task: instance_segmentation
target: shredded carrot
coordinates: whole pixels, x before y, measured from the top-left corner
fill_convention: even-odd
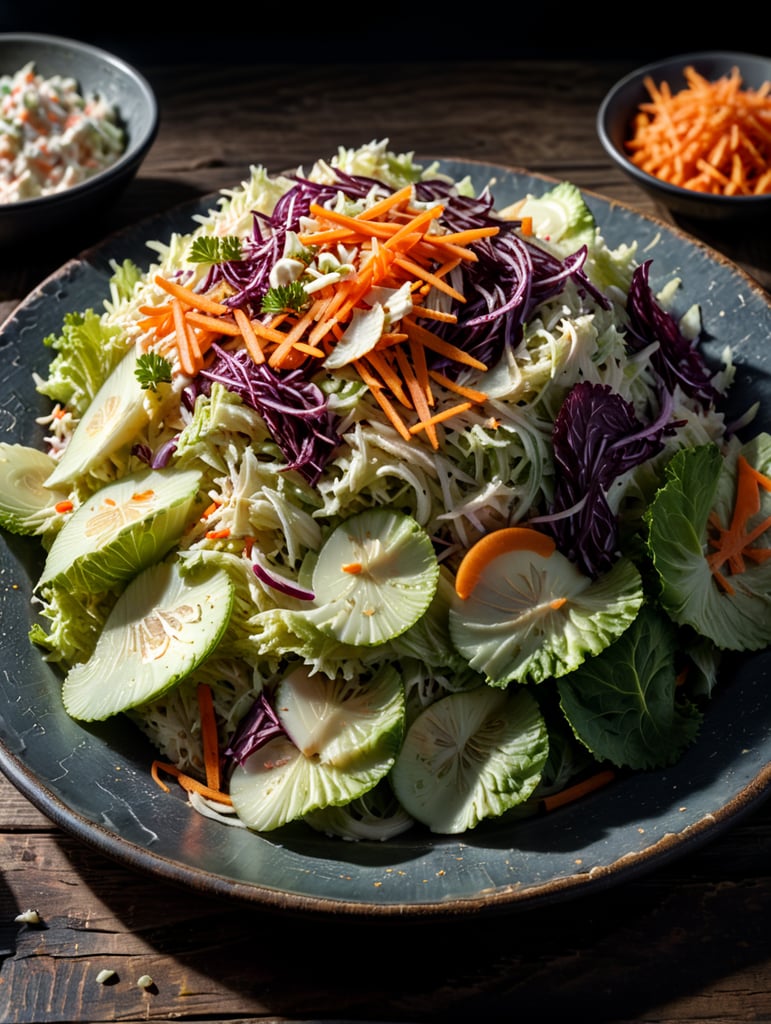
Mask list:
[[[412,435],[422,430],[427,430],[456,416],[466,411],[471,408],[473,403],[469,401],[465,401],[443,409],[413,425],[409,429]]]
[[[61,514],[65,514],[73,510],[74,506],[73,502],[69,500],[64,500],[59,502],[55,506],[55,511]]]
[[[771,528],[771,516],[767,517],[749,529],[749,522],[761,509],[759,489],[771,491],[771,479],[754,468],[741,454],[737,460],[737,478],[733,512],[729,526],[724,529],[713,515],[709,521],[713,531],[709,539],[714,550],[707,559],[711,571],[721,588],[731,595],[735,591],[721,569],[727,564],[731,574],[741,574],[745,569],[745,559],[758,563],[771,558],[771,547],[752,547],[754,541]]]
[[[607,785],[615,779],[615,773],[611,768],[596,773],[558,792],[546,796],[541,799],[541,807],[546,811],[551,811],[574,801]]]
[[[528,527],[508,527],[496,530],[484,536],[468,549],[462,559],[456,573],[455,585],[456,593],[463,599],[468,598],[475,588],[484,569],[495,559],[509,552],[527,550],[546,558],[554,552],[556,544],[550,536]]]
[[[159,287],[190,308],[209,313],[215,316],[220,316],[231,311],[228,307],[208,297],[178,283],[164,278],[160,275],[155,275],[154,280]]]
[[[175,765],[155,760],[151,766],[151,778],[166,792],[170,792],[169,788],[160,777],[160,772],[164,772],[175,777],[180,785],[188,792],[192,791],[216,802],[232,806],[232,801],[229,795],[208,786],[184,772]]]
[[[357,313],[372,303],[368,297],[373,289],[396,292],[409,290],[414,314],[394,320],[384,316],[383,333],[362,357],[350,360],[350,367],[359,374],[388,420],[406,441],[421,432],[436,450],[439,446],[438,425],[487,398],[481,391],[452,384],[451,375],[434,375],[428,371],[428,352],[482,372],[487,366],[418,322],[457,323],[457,313],[441,309],[442,303],[430,301],[434,293],[442,293],[457,304],[466,300],[450,275],[463,262],[478,259],[472,245],[495,235],[500,228],[493,225],[444,233],[436,226],[445,209],[440,205],[414,205],[414,185],[395,190],[354,215],[311,203],[308,214],[314,219],[297,238],[313,252],[347,247],[353,268],[332,281],[320,277],[316,289],[308,287],[309,300],[299,312],[289,307],[253,319],[248,309],[230,306],[219,300],[230,293],[220,286],[205,294],[158,274],[153,279],[169,300],[141,307],[143,329],[150,335],[142,343],[164,354],[175,350],[180,372],[193,377],[203,368],[214,340],[224,336],[244,346],[253,361],[281,370],[296,368],[310,359],[322,362],[345,336]],[[464,399],[448,407],[441,396],[449,390]]]
[[[266,360],[256,332],[250,319],[242,309],[238,308],[234,312],[235,319],[243,338],[245,346],[255,364],[261,364]]]
[[[205,535],[206,539],[212,540],[227,539],[230,535],[230,528],[223,528],[221,529],[208,531]]]
[[[633,163],[646,172],[667,182],[696,192],[745,196],[771,193],[771,83],[767,82],[759,89],[745,88],[739,69],[735,66],[730,73],[711,81],[689,65],[682,71],[687,86],[674,94],[666,82],[658,87],[650,75],[644,79],[649,100],[640,104],[625,146]]]
[[[217,722],[214,709],[211,687],[204,683],[197,685],[197,695],[201,725],[201,734],[207,785],[211,790],[219,791],[221,787],[221,778]]]
[[[193,333],[185,318],[182,302],[177,298],[173,298],[172,303],[173,314],[175,329],[175,341],[179,357],[180,368],[185,375],[194,376],[200,369],[202,365],[201,354]]]

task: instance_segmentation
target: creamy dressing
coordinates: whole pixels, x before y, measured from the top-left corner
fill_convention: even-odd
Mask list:
[[[109,167],[119,159],[125,148],[125,135],[120,125],[117,110],[99,96],[81,94],[74,78],[57,75],[47,78],[35,72],[34,63],[28,63],[12,75],[0,75],[0,202],[8,203],[30,199],[65,190]]]

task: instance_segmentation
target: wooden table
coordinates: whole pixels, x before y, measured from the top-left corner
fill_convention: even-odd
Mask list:
[[[405,1021],[574,1020],[663,1024],[771,1020],[771,804],[761,806],[707,844],[637,879],[597,894],[487,922],[473,919],[452,926],[308,920],[220,902],[132,873],[60,831],[4,780],[0,787],[0,1018],[3,1022],[213,1020],[236,1022],[300,1020]],[[133,186],[99,224],[86,225],[79,239],[40,240],[34,255],[0,261],[0,312],[4,317],[42,277],[75,252],[109,232],[185,199],[238,183],[253,162],[278,171],[374,138],[388,138],[395,149],[503,163],[562,178],[657,215],[660,211],[607,160],[595,135],[595,114],[606,89],[632,62],[539,62],[524,60],[420,65],[380,62],[372,67],[308,65],[146,67],[161,103],[162,123],[156,143]],[[747,265],[768,287],[768,240],[747,255]],[[13,920],[28,908],[38,908],[43,921],[38,927]],[[101,968],[116,971],[112,985],[95,982]],[[142,974],[154,979],[149,990],[136,985]]]

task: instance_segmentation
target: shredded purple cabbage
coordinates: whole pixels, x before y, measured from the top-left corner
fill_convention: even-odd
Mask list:
[[[265,693],[261,691],[250,709],[240,721],[223,755],[227,766],[237,763],[242,765],[248,757],[275,738],[287,735]]]
[[[265,363],[255,364],[246,350],[231,352],[214,344],[215,358],[208,367],[200,372],[196,380],[200,393],[209,394],[212,382],[217,382],[240,396],[245,403],[259,412],[287,462],[286,469],[296,470],[312,485],[318,481],[328,461],[341,439],[336,428],[337,418],[329,411],[326,397],[319,387],[307,377],[307,370],[300,368],[286,372],[275,372]]]
[[[552,534],[560,551],[586,573],[595,578],[610,569],[618,556],[619,524],[607,501],[607,491],[617,477],[659,453],[663,447],[662,436],[675,427],[668,422],[671,411],[671,402],[663,409],[655,422],[646,426],[637,419],[632,404],[607,386],[584,381],[572,387],[555,419],[552,438],[555,464],[555,491],[550,515],[540,518]]]
[[[490,367],[499,361],[507,347],[518,345],[524,324],[537,305],[560,291],[571,277],[585,293],[607,308],[609,302],[584,274],[585,247],[562,261],[514,232],[519,222],[500,219],[493,211],[493,197],[487,190],[478,198],[459,195],[454,184],[439,179],[419,182],[414,186],[418,201],[441,203],[444,209],[443,222],[450,232],[490,225],[499,228],[498,234],[473,244],[478,260],[463,267],[463,292],[468,301],[455,304],[456,324],[429,323],[432,330]],[[210,270],[205,289],[224,279],[235,291],[222,301],[229,306],[247,308],[253,316],[259,314],[261,301],[269,288],[269,273],[276,260],[282,256],[287,232],[299,229],[301,217],[308,215],[311,203],[323,204],[333,200],[340,191],[354,200],[373,194],[389,195],[395,190],[376,179],[338,172],[335,183],[321,185],[295,175],[295,184],[278,201],[271,215],[255,212],[252,236],[242,245],[242,259],[219,264]],[[440,356],[429,354],[432,367],[450,374],[457,372],[457,365]]]
[[[675,319],[659,305],[649,284],[650,259],[635,269],[628,294],[627,313],[629,318],[628,343],[632,351],[638,351],[653,343],[658,343],[660,347],[651,355],[651,365],[666,390],[671,394],[678,383],[685,394],[706,408],[718,401],[721,396],[712,383],[710,373],[700,353],[683,335]]]

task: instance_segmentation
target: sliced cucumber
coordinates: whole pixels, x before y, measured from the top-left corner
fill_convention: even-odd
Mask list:
[[[200,484],[200,473],[196,470],[147,470],[127,476],[100,489],[75,510],[57,535],[50,549],[38,586],[53,582],[66,583],[74,589],[88,593],[98,593],[130,578],[147,566],[162,559],[178,540],[187,524]]]
[[[474,690],[448,695],[422,711],[409,728],[390,778],[395,793],[405,811],[436,834],[458,834],[474,827],[484,819],[498,816],[527,799],[538,785],[548,754],[548,732],[537,702],[526,689],[501,690],[483,686]]]
[[[405,716],[404,693],[400,678],[393,668],[385,665],[370,681],[331,679],[302,667],[293,671],[278,684],[275,699],[275,710],[288,735],[271,741],[235,769],[230,780],[230,795],[238,818],[255,831],[270,831],[320,808],[348,804],[373,788],[392,768],[403,737]]]
[[[157,699],[183,679],[215,649],[229,621],[234,599],[234,585],[225,570],[199,571],[189,576],[181,574],[178,559],[151,565],[132,580],[118,599],[107,620],[90,659],[72,668],[65,678],[62,693],[65,709],[74,718],[87,721],[101,720]]]
[[[44,486],[56,464],[55,460],[44,451],[18,444],[0,442],[0,526],[16,534],[35,534],[42,531],[55,512],[55,504],[65,496],[64,492],[57,494]]]
[[[554,188],[539,196],[529,195],[518,209],[518,217],[532,216],[534,233],[537,237],[556,243],[570,240],[576,249],[581,243],[590,245],[594,239],[596,230],[596,222],[579,189],[570,182],[560,182]]]
[[[348,519],[332,532],[321,549],[313,571],[312,585],[317,611],[313,617],[318,629],[342,643],[367,646],[378,645],[403,633],[421,617],[431,603],[438,584],[439,566],[430,538],[414,518],[397,510],[381,508],[366,510]]]
[[[490,560],[480,572],[477,584],[466,599],[455,594],[449,616],[450,635],[456,647],[474,669],[484,674],[489,684],[503,687],[512,682],[539,683],[550,677],[559,677],[578,667],[590,655],[598,654],[623,632],[634,619],[644,599],[640,574],[629,560],[620,559],[606,575],[593,581],[557,550],[548,555],[525,549],[505,552]]]
[[[136,376],[136,354],[133,348],[117,365],[101,387],[79,421],[62,455],[47,482],[48,486],[54,488],[69,484],[133,440],[138,432],[149,420],[153,401],[161,408],[163,399],[160,391],[152,392],[142,388]]]

